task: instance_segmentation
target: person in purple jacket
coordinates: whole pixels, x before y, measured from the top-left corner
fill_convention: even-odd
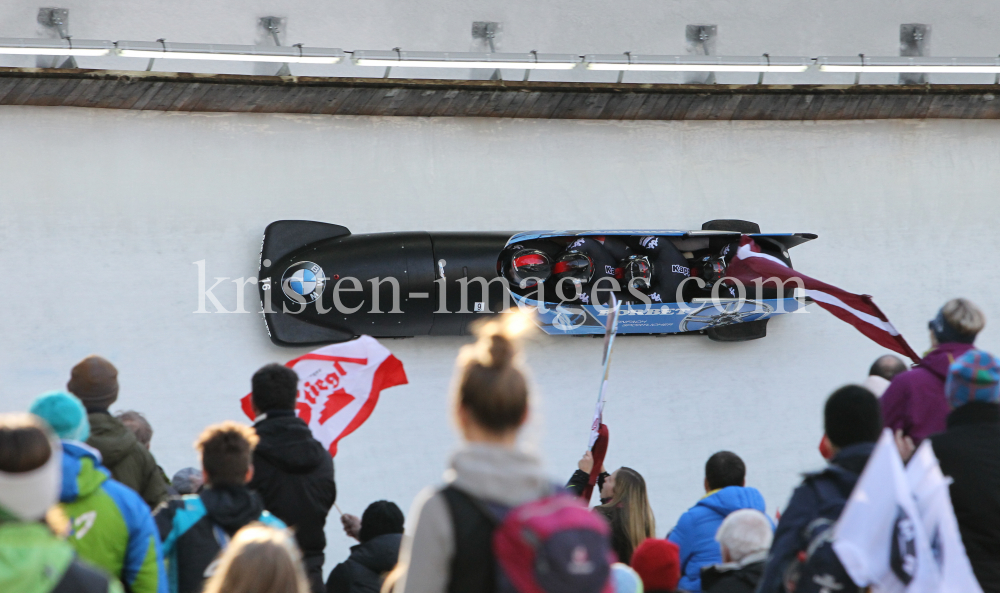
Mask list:
[[[943,390],[949,366],[957,359],[973,347],[974,340],[985,325],[985,316],[977,306],[967,299],[959,298],[948,301],[929,323],[932,348],[913,369],[896,375],[880,399],[885,426],[896,432],[898,437],[909,437],[916,446],[926,437],[945,430],[947,417],[950,409]]]

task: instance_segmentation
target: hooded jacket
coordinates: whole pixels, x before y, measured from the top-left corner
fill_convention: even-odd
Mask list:
[[[508,507],[514,507],[550,494],[553,487],[545,475],[537,458],[521,451],[488,444],[466,444],[453,455],[444,477],[447,484],[482,501]],[[455,553],[455,540],[454,527],[446,496],[440,487],[431,487],[423,491],[415,500],[409,516],[412,522],[407,528],[400,551],[399,564],[406,568],[406,573],[394,590],[403,593],[444,593],[449,590]]]
[[[119,578],[134,593],[168,593],[158,532],[147,505],[136,492],[109,477],[109,472],[100,463],[99,453],[82,443],[62,441],[62,482],[60,505],[70,522],[72,530],[67,540],[83,559]]]
[[[970,344],[958,343],[944,343],[931,350],[915,368],[896,375],[880,399],[884,425],[894,431],[900,429],[912,438],[917,446],[926,437],[944,430],[950,409],[944,393],[944,386],[950,364],[974,346]]]
[[[742,509],[754,509],[762,512],[766,512],[766,505],[762,495],[757,489],[749,487],[730,486],[709,493],[680,517],[677,524],[669,534],[667,539],[680,547],[681,578],[677,588],[686,591],[701,591],[700,575],[702,567],[720,563],[722,559],[719,545],[714,538],[724,518],[734,511]]]
[[[821,499],[815,483],[822,481],[834,487],[848,499],[874,448],[875,443],[859,443],[842,448],[833,458],[830,463],[823,471],[805,475],[803,483],[795,491],[778,523],[763,575],[757,593],[779,593],[785,591],[783,579],[789,564],[795,560],[799,552],[805,550],[809,543],[805,538],[804,530],[814,520],[819,517],[822,511],[831,501]]]
[[[296,539],[302,551],[311,587],[314,593],[323,589],[322,568],[326,541],[324,532],[327,516],[336,499],[336,489],[333,460],[329,453],[313,436],[308,426],[291,411],[273,410],[254,425],[259,441],[253,453],[254,475],[248,486],[262,496],[265,508],[272,514],[295,529]]]
[[[964,546],[976,577],[985,593],[1000,592],[1000,405],[982,402],[971,402],[957,408],[947,417],[947,430],[930,438],[934,452],[940,463],[942,472],[953,479],[950,489],[952,503]]]
[[[330,574],[326,584],[326,593],[379,593],[386,573],[392,570],[397,563],[402,534],[383,534],[351,548],[351,553],[346,561],[337,565]]]
[[[703,568],[701,575],[701,581],[703,589],[706,593],[754,593],[764,570],[767,554],[767,550],[751,554],[740,561],[714,565]]]
[[[173,498],[165,505],[158,508],[154,516],[162,540],[170,593],[200,593],[204,580],[212,573],[209,569],[219,552],[224,549],[235,532],[255,520],[277,528],[284,528],[285,524],[266,511],[258,495],[244,486],[228,486],[208,487],[200,494]]]
[[[150,507],[154,508],[167,498],[167,484],[152,455],[135,437],[122,422],[112,416],[106,411],[88,413],[91,431],[87,444],[100,451],[104,466],[110,470],[113,478],[137,492]]]
[[[23,522],[3,520],[0,524],[0,591],[22,593],[123,593],[123,587],[119,581],[94,568],[77,560],[72,546],[54,535],[45,524],[37,522]]]

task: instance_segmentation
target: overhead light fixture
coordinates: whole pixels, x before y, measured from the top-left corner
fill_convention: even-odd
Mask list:
[[[360,66],[446,68],[463,68],[565,70],[574,69],[580,62],[579,56],[570,54],[514,53],[448,52],[369,51],[354,51],[351,61]]]
[[[334,64],[340,62],[346,53],[339,49],[308,48],[298,45],[285,47],[244,45],[197,44],[182,43],[119,41],[115,43],[118,56],[153,59],[212,60],[227,61],[300,63],[317,64]]]
[[[110,41],[93,40],[38,38],[0,38],[0,54],[29,55],[78,56],[96,57],[108,55],[114,48],[114,44]]]
[[[818,57],[819,70],[825,72],[858,73],[866,72],[877,73],[953,73],[957,74],[974,73],[1000,73],[1000,58],[943,58],[921,57],[879,57],[856,56],[852,57]]]
[[[802,72],[808,69],[812,60],[804,57],[774,57],[770,56],[750,57],[735,57],[700,55],[671,56],[639,55],[629,54],[592,54],[584,56],[587,70],[623,71],[705,72]]]

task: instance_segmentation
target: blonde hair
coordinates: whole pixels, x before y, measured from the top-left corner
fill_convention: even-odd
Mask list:
[[[941,312],[946,321],[958,332],[965,335],[976,335],[985,327],[986,321],[984,313],[973,303],[967,299],[961,298],[957,298],[949,301],[942,307]]]
[[[457,362],[458,372],[454,397],[456,409],[465,408],[477,423],[490,431],[500,433],[519,427],[524,420],[528,405],[529,389],[526,373],[521,365],[517,339],[527,328],[529,321],[524,314],[511,313],[483,323],[476,328],[477,341],[461,348]]]
[[[647,538],[655,537],[655,518],[649,502],[644,478],[636,470],[626,467],[621,467],[616,472],[613,492],[611,500],[600,507],[606,509],[620,508],[621,516],[621,525],[625,532],[625,538],[634,550]]]
[[[217,569],[206,582],[202,593],[309,593],[310,589],[301,560],[301,555],[292,535],[286,530],[278,530],[259,523],[252,523],[239,530],[219,558]]]

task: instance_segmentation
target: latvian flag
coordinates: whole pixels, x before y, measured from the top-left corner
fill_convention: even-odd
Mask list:
[[[857,295],[809,277],[794,270],[777,258],[760,252],[759,246],[749,237],[744,235],[736,254],[727,269],[727,276],[740,281],[746,286],[751,286],[756,279],[778,278],[782,282],[799,278],[805,289],[805,295],[840,319],[852,325],[859,331],[881,346],[906,356],[915,362],[920,362],[920,357],[908,344],[868,295]]]

